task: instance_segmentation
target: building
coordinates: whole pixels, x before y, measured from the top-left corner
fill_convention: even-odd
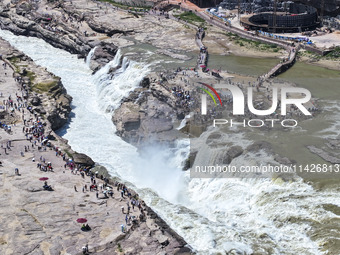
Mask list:
[[[224,0],[219,4],[218,8],[232,10],[238,8],[238,4],[240,4],[240,13],[247,14],[247,15],[240,17],[240,23],[246,28],[252,30],[272,31],[279,32],[299,32],[314,29],[319,25],[317,9],[313,7],[289,1],[281,2],[277,0],[276,7],[273,0]]]

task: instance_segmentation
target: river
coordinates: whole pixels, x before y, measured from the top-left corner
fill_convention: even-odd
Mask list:
[[[107,65],[94,75],[84,61],[65,51],[52,47],[41,39],[17,36],[7,31],[0,31],[0,36],[33,59],[38,64],[60,77],[67,91],[73,98],[70,122],[60,133],[67,140],[74,150],[87,154],[95,161],[105,166],[111,174],[126,180],[159,215],[200,254],[225,254],[232,251],[239,254],[276,254],[294,255],[299,254],[325,254],[328,242],[335,242],[338,237],[336,226],[339,216],[325,209],[325,205],[340,206],[340,202],[337,190],[331,189],[317,190],[300,178],[290,182],[277,182],[267,179],[189,179],[189,173],[181,170],[182,161],[189,155],[189,140],[178,140],[175,148],[157,147],[149,148],[141,155],[137,152],[136,148],[125,142],[115,134],[115,127],[111,120],[112,113],[118,106],[121,99],[137,86],[141,80],[154,66],[146,61],[136,62],[123,56],[121,52]],[[249,138],[244,134],[240,133],[233,139],[244,145],[249,144]],[[117,70],[112,78],[106,72],[121,63],[122,67]],[[330,254],[335,254],[336,250],[330,250]],[[273,159],[263,157],[264,161]]]

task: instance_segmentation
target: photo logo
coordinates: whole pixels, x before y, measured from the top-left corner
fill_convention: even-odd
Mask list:
[[[281,96],[280,104],[281,106],[281,115],[285,116],[287,113],[287,105],[293,105],[299,109],[303,114],[307,116],[311,116],[311,114],[306,108],[303,104],[309,102],[311,98],[311,94],[309,90],[303,88],[293,87],[283,87],[280,92]],[[276,110],[278,106],[278,99],[279,93],[278,88],[274,87],[272,89],[272,104],[270,108],[266,110],[261,110],[255,109],[253,102],[253,88],[248,86],[247,93],[247,103],[248,109],[252,114],[260,116],[264,116],[273,114]],[[233,100],[233,115],[245,115],[245,96],[240,88],[236,86],[230,85],[224,85],[220,86],[216,86],[216,88],[228,89],[231,92]],[[201,114],[206,116],[207,112],[207,99],[206,94],[201,94]],[[223,106],[222,101],[220,96],[217,92],[213,87],[203,83],[199,83],[205,86],[212,90],[219,100],[222,107]],[[208,94],[213,100],[216,107],[217,105],[216,101],[211,93],[207,90],[203,88],[199,88]],[[289,98],[289,93],[299,94],[304,96],[298,98]]]
[[[297,120],[286,118],[287,112],[287,106],[302,112],[303,115],[308,116],[312,115],[304,105],[311,100],[311,94],[309,90],[303,88],[293,87],[284,87],[280,88],[274,87],[272,88],[271,105],[265,109],[256,109],[254,105],[254,96],[253,87],[248,87],[244,96],[242,89],[234,85],[216,85],[213,87],[204,83],[199,83],[209,89],[199,88],[206,93],[201,95],[201,115],[207,115],[207,93],[212,99],[215,106],[218,106],[214,96],[208,89],[212,91],[219,100],[221,107],[223,107],[221,92],[220,94],[214,89],[228,90],[228,96],[233,99],[228,103],[232,102],[232,116],[245,116],[244,121],[237,121],[233,119],[225,119],[223,118],[213,119],[213,128],[217,125],[224,125],[228,124],[231,127],[238,125],[242,125],[244,127],[252,127],[256,128],[266,126],[274,127],[274,123],[280,122],[282,127],[296,127],[298,124]],[[262,117],[262,118],[250,119],[246,118],[246,114],[249,116],[254,115]],[[265,116],[276,116],[276,118],[263,118]],[[280,114],[276,111],[279,106],[280,108]],[[223,108],[217,110],[223,113]]]
[[[207,99],[205,94],[202,94],[201,98],[202,102],[201,107],[201,111],[202,115],[206,115],[207,113]],[[219,95],[215,89],[211,86],[207,84],[200,82],[199,82],[200,84],[205,86],[210,89],[210,90],[214,92],[214,93],[217,97],[219,101],[221,106],[223,106],[222,101]],[[203,90],[205,92],[211,97],[214,102],[215,106],[217,106],[216,100],[215,99],[213,95],[206,89],[200,87],[199,89]]]

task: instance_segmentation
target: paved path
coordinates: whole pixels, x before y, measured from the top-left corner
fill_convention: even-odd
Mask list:
[[[243,38],[258,41],[269,44],[273,44],[277,46],[285,49],[288,53],[287,61],[283,61],[274,67],[267,73],[259,77],[260,85],[266,80],[274,76],[275,76],[291,67],[295,62],[296,55],[300,47],[296,47],[291,45],[291,43],[281,41],[277,39],[259,36],[254,33],[242,30],[238,28],[226,25],[222,21],[215,17],[208,14],[204,11],[195,13],[200,17],[207,21],[207,22],[224,30],[238,35]]]
[[[245,31],[241,29],[234,27],[230,25],[226,25],[223,21],[212,15],[209,15],[205,10],[200,8],[188,1],[174,0],[169,1],[164,1],[158,4],[159,7],[164,7],[167,5],[180,5],[182,9],[186,10],[190,10],[196,13],[196,15],[200,17],[206,21],[206,22],[223,30],[229,32],[239,35],[240,37],[255,41],[259,41],[263,43],[276,45],[277,46],[283,48],[288,52],[288,56],[280,63],[275,66],[266,73],[259,77],[260,84],[266,80],[277,75],[291,67],[295,62],[296,55],[300,47],[296,47],[291,45],[291,43],[279,40],[274,38],[270,38],[258,35],[253,32]],[[196,42],[200,48],[204,46],[202,42],[196,38]],[[204,63],[207,63],[207,59],[205,59]]]

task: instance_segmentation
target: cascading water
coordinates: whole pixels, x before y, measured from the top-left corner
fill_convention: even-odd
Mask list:
[[[135,148],[115,135],[115,128],[111,121],[112,111],[118,107],[121,99],[137,86],[149,70],[149,66],[127,60],[118,52],[115,58],[92,77],[91,71],[86,64],[75,56],[49,45],[40,39],[15,36],[9,32],[0,30],[0,35],[14,46],[29,56],[38,64],[45,67],[51,72],[60,77],[69,94],[73,97],[73,111],[74,115],[62,133],[74,150],[85,153],[104,166],[113,174],[133,183],[137,192],[158,214],[194,248],[201,254],[215,254],[219,252],[224,254],[233,250],[242,254],[251,254],[254,249],[262,254],[322,254],[317,243],[324,241],[321,237],[309,238],[305,232],[317,229],[313,224],[325,222],[339,217],[332,213],[323,209],[322,204],[340,204],[337,193],[333,191],[318,192],[301,180],[288,183],[262,179],[189,179],[189,172],[183,172],[180,168],[181,163],[188,155],[189,141],[180,139],[175,148],[156,147],[147,149],[140,156]],[[234,144],[236,140],[243,148],[249,143],[240,133],[224,139]],[[261,160],[242,156],[238,159],[245,164],[259,163]],[[261,161],[270,162],[271,157],[265,157]],[[207,148],[202,150],[203,154],[210,152]],[[210,133],[205,133],[201,139],[205,139]],[[110,69],[114,74],[109,74]]]
[[[130,93],[133,89],[137,87],[149,70],[148,65],[142,64],[132,61],[123,56],[122,63],[120,63],[122,57],[119,49],[114,59],[106,65],[93,76],[93,83],[96,84],[97,94],[99,101],[98,103],[101,110],[104,111],[111,112],[115,109],[119,107],[120,101]],[[108,74],[110,70],[115,70],[112,76]]]
[[[85,62],[88,67],[90,67],[91,60],[94,55],[95,51],[97,47],[94,47],[94,48],[89,51],[91,52],[89,52],[87,57],[86,58]]]
[[[190,114],[189,114],[185,116],[183,120],[182,120],[180,124],[177,128],[177,130],[180,130],[186,126],[187,120],[188,119],[190,119]]]

